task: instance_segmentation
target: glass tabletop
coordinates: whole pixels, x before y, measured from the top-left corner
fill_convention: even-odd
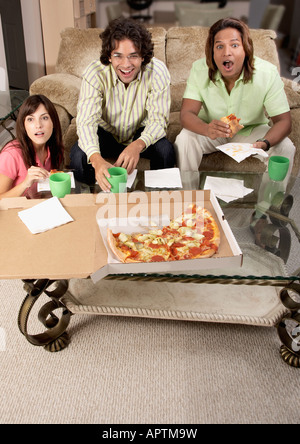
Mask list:
[[[227,202],[217,197],[226,219],[244,255],[243,266],[237,269],[209,270],[209,275],[215,276],[221,274],[240,277],[249,276],[256,278],[267,279],[271,277],[285,278],[287,276],[299,280],[300,264],[299,246],[300,238],[300,199],[299,195],[300,183],[300,177],[291,177],[287,184],[271,182],[267,173],[241,172],[240,173],[219,171],[209,172],[187,172],[181,171],[182,190],[203,189],[207,177],[214,177],[228,179],[236,179],[243,182],[244,187],[252,190],[242,198],[235,199]],[[154,188],[145,188],[144,171],[138,171],[135,181],[130,191],[154,191]],[[198,270],[196,274],[207,275],[208,270]]]
[[[8,92],[1,92],[0,97],[0,121],[6,120],[7,119],[11,116],[17,111],[24,101],[29,95],[29,92],[25,90],[11,90]]]
[[[267,173],[258,173],[206,172],[181,172],[182,186],[181,190],[191,190],[204,189],[205,182],[207,177],[220,177],[226,179],[237,179],[243,181],[244,186],[252,191],[242,198],[237,199],[227,202],[217,197],[225,217],[243,254],[243,266],[235,269],[228,268],[224,269],[212,269],[184,271],[182,275],[195,275],[204,277],[208,279],[218,276],[230,279],[258,279],[264,280],[275,279],[286,279],[299,280],[300,266],[299,244],[300,240],[300,198],[299,194],[300,184],[300,177],[291,177],[287,185],[270,183]],[[162,189],[146,188],[143,171],[138,171],[132,187],[127,192],[142,191],[162,191]],[[97,184],[91,187],[75,181],[75,188],[72,193],[97,193],[102,192]]]
[[[209,270],[209,275],[226,275],[242,277],[249,276],[256,278],[268,279],[270,277],[295,277],[295,280],[299,279],[300,265],[299,245],[300,239],[300,199],[299,195],[300,183],[300,177],[291,177],[287,184],[271,182],[267,173],[241,172],[240,173],[219,171],[207,172],[187,172],[181,171],[182,190],[204,189],[206,177],[214,177],[228,179],[236,179],[243,182],[244,187],[253,190],[243,197],[227,202],[216,196],[227,221],[244,255],[243,266],[237,269]],[[155,189],[145,188],[144,172],[139,170],[131,191],[152,191]],[[199,270],[196,274],[207,275],[207,270]]]

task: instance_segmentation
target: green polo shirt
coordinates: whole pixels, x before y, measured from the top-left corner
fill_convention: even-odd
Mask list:
[[[269,121],[265,114],[265,112],[271,117],[279,115],[290,110],[283,83],[277,70],[276,66],[255,56],[255,68],[252,80],[247,83],[243,83],[243,71],[229,94],[218,70],[215,83],[211,81],[208,76],[208,69],[205,58],[200,59],[194,62],[189,76],[183,98],[196,100],[202,102],[202,106],[198,116],[207,123],[233,113],[240,119],[240,123],[244,125],[244,129],[239,132],[240,135],[249,135],[254,127],[260,125],[269,123]]]

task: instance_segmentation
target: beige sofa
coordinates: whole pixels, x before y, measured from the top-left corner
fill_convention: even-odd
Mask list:
[[[99,37],[101,30],[93,28],[82,30],[74,28],[67,28],[61,34],[61,43],[56,65],[56,72],[38,79],[30,87],[30,94],[45,94],[56,106],[61,122],[66,150],[65,163],[68,164],[70,149],[77,139],[76,126],[77,103],[81,82],[81,74],[90,61],[99,58],[101,45],[101,41]],[[155,56],[165,62],[171,74],[171,91],[172,101],[168,137],[173,143],[181,128],[179,115],[183,93],[192,63],[197,59],[204,56],[204,51],[208,28],[198,27],[174,27],[167,30],[159,27],[154,27],[149,29],[153,39]],[[201,165],[201,170],[260,171],[264,169],[263,163],[253,158],[248,159],[239,164],[221,152],[205,155]],[[300,165],[300,93],[293,89],[293,82],[287,79],[283,79],[291,110],[293,125],[292,132],[290,136],[297,149],[293,173],[298,173]],[[273,30],[251,30],[251,34],[254,44],[254,50],[256,55],[273,63],[279,68],[279,60],[275,42],[276,34]]]

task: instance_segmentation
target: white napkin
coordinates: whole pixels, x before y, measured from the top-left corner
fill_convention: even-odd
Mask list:
[[[37,186],[37,192],[46,191],[50,191],[50,187],[49,178],[46,178],[46,179],[38,181]],[[67,172],[71,177],[71,188],[75,188],[75,182],[73,172]]]
[[[149,170],[145,170],[144,175],[145,173],[145,186],[153,188],[182,188],[182,183],[179,168],[167,168],[169,169]]]
[[[137,174],[137,169],[134,169],[132,173],[127,176],[127,188],[131,188],[133,184]]]
[[[204,190],[212,190],[217,197],[228,203],[239,198],[242,198],[254,190],[249,188],[244,187],[244,181],[242,180],[226,178],[216,177],[207,176],[204,186]]]
[[[73,221],[73,219],[63,207],[57,197],[53,197],[40,203],[36,205],[31,208],[18,212],[19,217],[31,232],[31,233],[35,234],[47,231],[51,229],[67,223]]]
[[[268,154],[264,150],[256,148],[253,148],[253,144],[247,143],[241,143],[235,142],[237,143],[228,143],[223,145],[217,146],[217,150],[218,149],[234,159],[236,161],[239,163],[248,157],[253,155],[258,158],[262,161],[267,158],[268,158]]]

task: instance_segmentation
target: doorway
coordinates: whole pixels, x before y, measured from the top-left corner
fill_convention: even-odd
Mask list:
[[[6,57],[7,70],[9,85],[12,88],[23,89],[28,90],[29,86],[27,68],[26,54],[23,27],[22,13],[20,0],[0,0],[0,11],[2,23],[4,45],[5,49]]]

